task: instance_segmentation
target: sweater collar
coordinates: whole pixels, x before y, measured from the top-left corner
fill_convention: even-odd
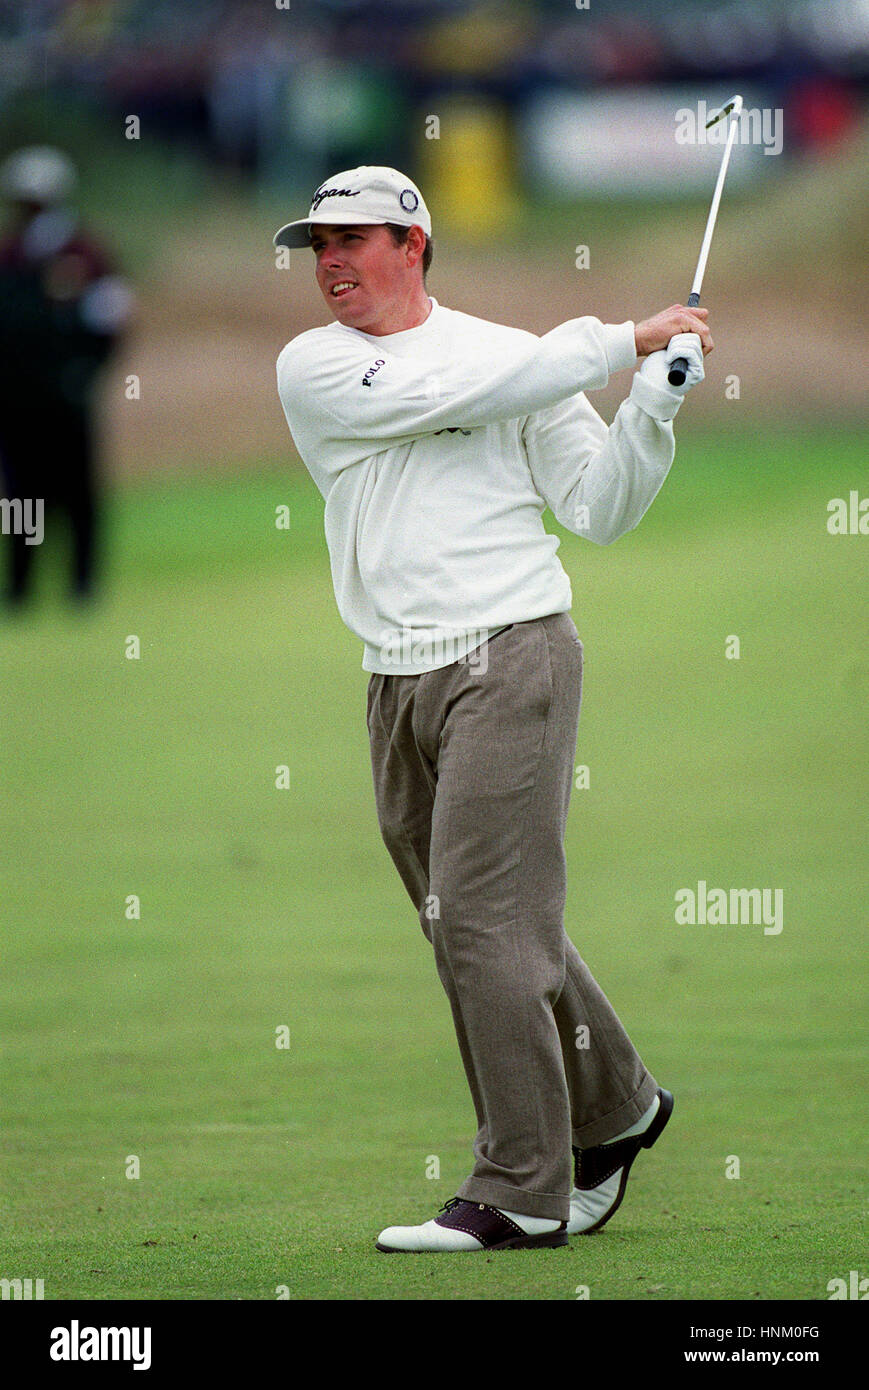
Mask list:
[[[385,335],[373,335],[352,328],[347,331],[359,334],[374,345],[380,344],[390,349],[419,342],[435,332],[443,311],[437,300],[433,296],[428,295],[432,306],[427,318],[420,324],[412,328]]]

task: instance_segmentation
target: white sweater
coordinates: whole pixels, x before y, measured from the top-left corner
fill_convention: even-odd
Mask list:
[[[636,364],[633,322],[606,326],[591,316],[568,321],[541,337],[444,308],[434,301],[428,319],[419,327],[379,337],[334,323],[302,333],[285,346],[277,361],[279,396],[298,451],[325,499],[325,526],[337,603],[344,622],[365,643],[363,668],[374,673],[419,674],[456,661],[501,627],[570,609],[572,588],[556,554],[560,542],[544,530],[542,514],[547,504],[566,529],[605,545],[636,526],[662,485],[674,456],[671,397],[659,403],[644,379],[608,427],[581,392],[606,385],[610,373]]]

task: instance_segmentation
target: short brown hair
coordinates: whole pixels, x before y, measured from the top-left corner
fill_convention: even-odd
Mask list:
[[[400,246],[406,243],[410,227],[391,223],[386,223],[395,245]],[[430,237],[426,235],[426,243],[422,258],[423,279],[425,280],[431,265],[433,257],[433,243]]]

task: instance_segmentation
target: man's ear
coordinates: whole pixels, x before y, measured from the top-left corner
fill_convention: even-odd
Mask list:
[[[408,266],[412,267],[420,261],[425,250],[426,238],[425,234],[421,227],[414,225],[409,230],[407,238],[404,244]]]

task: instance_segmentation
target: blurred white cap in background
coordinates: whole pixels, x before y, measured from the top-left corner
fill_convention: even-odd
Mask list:
[[[60,151],[49,146],[28,147],[18,151],[7,159],[0,168],[0,189],[7,200],[36,203],[45,206],[57,204],[66,200],[74,189],[76,181],[75,167],[70,159]]]

